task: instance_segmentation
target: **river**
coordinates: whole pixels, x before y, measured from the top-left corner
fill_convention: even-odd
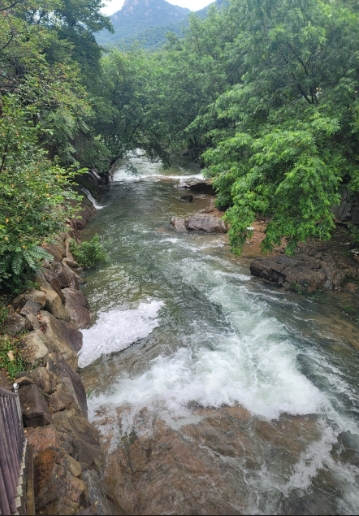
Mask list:
[[[202,173],[196,166],[179,162],[169,170],[162,170],[159,163],[150,163],[139,152],[118,163],[111,189],[84,234],[85,239],[97,233],[103,236],[110,258],[107,263],[86,275],[83,291],[89,300],[94,314],[92,328],[83,331],[84,341],[79,364],[89,400],[90,419],[99,428],[107,454],[106,479],[109,487],[127,514],[357,514],[359,510],[359,404],[358,326],[350,322],[336,305],[334,294],[306,297],[272,288],[249,274],[250,250],[241,259],[231,255],[226,236],[175,232],[169,222],[172,216],[183,216],[208,206],[208,196],[196,196],[193,203],[180,202],[179,182],[191,177],[200,178]]]

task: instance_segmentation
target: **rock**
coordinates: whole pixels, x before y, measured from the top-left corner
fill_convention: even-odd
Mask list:
[[[111,514],[127,514],[117,506],[114,505],[104,494],[100,479],[96,471],[92,470],[87,470],[82,473],[81,478],[85,481],[87,488],[87,497],[88,501],[91,505],[94,510],[93,514],[100,514],[104,515]]]
[[[72,471],[79,471],[72,459],[66,454],[62,450],[58,451],[54,449],[48,448],[38,453],[34,461],[35,481],[35,490],[36,512],[40,514],[44,512],[49,515],[55,515],[60,514],[67,515],[71,515],[85,508],[86,504],[86,484],[80,479],[73,475]]]
[[[32,289],[31,290],[16,297],[13,303],[16,306],[23,307],[26,303],[29,300],[34,302],[40,304],[42,308],[45,306],[46,300],[46,295],[43,291]]]
[[[193,195],[183,195],[185,196],[181,196],[181,201],[186,202],[193,202]]]
[[[77,353],[79,352],[82,346],[82,334],[71,324],[57,319],[52,315],[45,311],[40,311],[41,321],[45,326],[45,336],[51,341],[53,345],[67,362],[73,370],[77,370],[78,360]]]
[[[10,334],[15,335],[24,331],[25,329],[25,318],[20,315],[17,313],[12,313],[7,319],[5,324],[2,329],[2,332]]]
[[[56,429],[53,425],[49,425],[44,427],[34,427],[36,428],[29,427],[24,430],[27,439],[29,444],[32,448],[33,453],[35,457],[39,452],[51,447],[54,448],[60,448],[61,444],[59,439],[59,435]]]
[[[43,394],[37,385],[33,384],[29,384],[25,385],[20,385],[19,390],[20,403],[24,422],[24,426],[28,426],[35,427],[48,425],[51,421],[51,415]]]
[[[202,181],[204,182],[200,182],[192,183],[190,185],[190,189],[195,192],[198,193],[203,194],[216,195],[216,193],[213,187],[209,182],[206,182]]]
[[[57,260],[60,262],[65,255],[65,247],[63,239],[60,237],[54,239],[54,242],[47,242],[42,245],[43,248]]]
[[[69,263],[75,263],[70,260],[63,259],[65,260],[62,261],[62,265],[69,279],[69,288],[75,288],[77,291],[79,288],[79,286],[82,281],[82,278],[72,270],[68,264]],[[76,266],[78,267],[77,263]]]
[[[31,300],[27,300],[25,304],[19,313],[25,318],[25,326],[28,331],[35,329],[40,329],[39,322],[37,318],[38,311],[42,308],[41,304]]]
[[[82,470],[90,469],[101,470],[104,463],[104,456],[100,445],[99,432],[85,417],[78,416],[74,417],[62,411],[54,414],[52,420],[55,427],[59,433],[63,448],[82,465]]]
[[[81,414],[86,417],[88,411],[86,393],[81,378],[69,365],[62,357],[55,354],[49,354],[48,367],[49,371],[61,379],[62,385],[58,388],[65,391],[67,395],[72,396],[74,402],[76,407]]]
[[[18,345],[22,352],[22,357],[26,364],[31,367],[35,367],[40,363],[38,362],[44,363],[47,356],[49,352],[48,345],[49,344],[41,330],[34,330],[26,335],[19,341]]]
[[[90,312],[87,301],[81,291],[71,288],[63,288],[63,293],[65,300],[65,310],[68,315],[70,322],[78,329],[87,328],[90,323]]]
[[[170,222],[173,226],[176,231],[185,232],[186,230],[185,219],[183,218],[177,217],[173,217]]]
[[[196,231],[201,230],[206,232],[215,233],[227,233],[227,227],[225,223],[221,218],[211,215],[198,213],[185,220],[185,225],[187,230]]]
[[[61,320],[69,321],[69,317],[62,303],[60,296],[51,288],[43,289],[46,295],[46,299],[45,308],[47,310],[52,314],[58,319],[63,319]]]
[[[51,394],[55,391],[57,384],[57,379],[56,375],[49,371],[47,367],[38,367],[28,373],[34,383],[36,383],[40,389],[44,391],[47,394]]]
[[[331,265],[325,262],[303,254],[292,257],[285,256],[281,256],[266,258],[256,258],[250,265],[250,269],[252,274],[268,281],[274,282],[289,289],[301,291],[309,293],[322,288],[332,290],[338,289],[344,278],[344,274],[335,270]]]
[[[49,396],[49,407],[50,413],[55,413],[61,411],[70,406],[70,404],[75,402],[75,398],[66,392],[67,391],[67,387],[64,382],[60,382],[57,387],[56,391]]]
[[[356,225],[359,225],[359,209],[358,207],[354,209],[352,213],[352,218],[351,222]]]
[[[57,293],[61,300],[62,302],[63,300],[62,293],[61,288],[62,290],[62,286],[60,281],[58,275],[53,269],[54,264],[51,264],[51,268],[45,269],[40,273],[37,273],[43,275],[48,284],[48,285],[44,284],[42,285],[44,289],[48,289],[49,287]],[[68,282],[67,280],[67,285],[65,286],[68,286]],[[58,263],[60,262],[55,262]]]

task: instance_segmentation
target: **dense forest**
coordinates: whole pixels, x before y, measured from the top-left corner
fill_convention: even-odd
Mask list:
[[[19,286],[42,258],[41,242],[62,229],[71,212],[76,195],[71,188],[72,177],[88,167],[103,173],[128,150],[138,147],[145,149],[149,157],[169,162],[172,153],[185,150],[204,165],[206,175],[213,178],[219,206],[226,209],[232,247],[238,253],[249,234],[252,222],[259,215],[269,217],[264,246],[266,251],[286,237],[288,253],[295,251],[297,243],[312,237],[328,239],[334,227],[333,207],[339,203],[343,183],[354,193],[359,191],[358,147],[359,125],[359,1],[348,0],[232,0],[222,9],[211,8],[204,21],[192,16],[184,38],[169,33],[167,45],[152,54],[142,49],[102,51],[94,35],[105,28],[111,30],[109,19],[100,14],[101,0],[0,0],[0,288]]]

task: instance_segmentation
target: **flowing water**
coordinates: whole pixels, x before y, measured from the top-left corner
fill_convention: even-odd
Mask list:
[[[94,325],[84,332],[84,344],[79,363],[89,398],[90,417],[101,431],[107,454],[106,480],[125,513],[144,514],[273,514],[357,514],[359,510],[359,387],[359,364],[357,346],[358,326],[350,323],[335,305],[334,295],[309,298],[271,288],[249,274],[250,246],[246,257],[236,258],[230,254],[226,236],[175,232],[169,223],[171,216],[183,216],[208,206],[208,196],[197,195],[193,203],[182,203],[179,199],[186,192],[177,188],[178,183],[192,177],[201,178],[200,169],[182,164],[164,172],[158,163],[149,163],[139,152],[119,164],[111,189],[98,213],[85,232],[86,237],[98,232],[103,235],[110,258],[107,264],[87,275],[84,290],[94,312]]]

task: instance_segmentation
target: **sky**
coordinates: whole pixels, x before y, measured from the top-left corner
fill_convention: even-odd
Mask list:
[[[201,9],[213,2],[215,0],[167,0],[169,3],[183,7],[186,7],[193,11],[196,11]],[[120,10],[125,0],[104,0],[105,7],[100,11],[106,15],[110,15]]]

